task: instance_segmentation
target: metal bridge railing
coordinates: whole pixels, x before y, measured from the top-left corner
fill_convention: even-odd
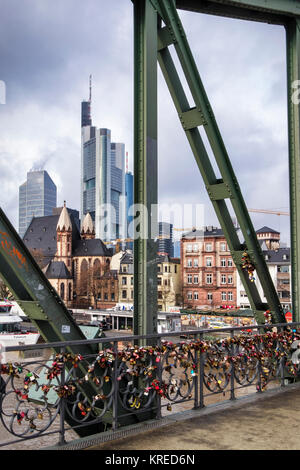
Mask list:
[[[0,437],[2,428],[15,437],[13,441],[0,442],[0,446],[53,434],[59,434],[59,444],[66,442],[66,432],[72,430],[81,436],[94,434],[108,430],[112,433],[127,425],[154,418],[158,419],[183,410],[200,408],[221,400],[233,400],[245,393],[261,393],[272,383],[279,387],[296,380],[299,370],[300,323],[283,324],[187,331],[180,333],[168,333],[138,336],[125,336],[14,347],[6,348],[6,362],[0,365]],[[69,352],[83,343],[95,346],[95,354],[83,356]],[[33,350],[36,355],[37,348],[45,356],[35,360],[16,358],[16,354],[27,355]]]

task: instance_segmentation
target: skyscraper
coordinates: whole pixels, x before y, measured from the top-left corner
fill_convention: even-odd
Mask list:
[[[19,233],[22,238],[33,217],[52,215],[52,210],[57,206],[57,190],[56,186],[48,174],[46,170],[34,170],[27,173],[27,179],[19,188]]]
[[[100,238],[106,241],[112,240],[120,237],[124,237],[126,224],[125,217],[125,147],[123,143],[111,143],[111,130],[104,128],[98,129],[92,125],[91,113],[91,83],[90,85],[90,101],[82,101],[81,130],[82,139],[81,152],[81,219],[89,212],[95,224],[96,238]]]
[[[173,232],[173,224],[172,224],[165,222],[159,222],[159,230],[158,249],[158,253],[169,255],[170,257],[174,257],[174,253]]]

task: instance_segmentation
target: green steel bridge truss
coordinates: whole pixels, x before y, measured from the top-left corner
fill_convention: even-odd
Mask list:
[[[160,66],[185,133],[222,229],[225,235],[233,258],[247,294],[256,319],[260,322],[264,321],[263,312],[267,309],[272,311],[272,322],[285,322],[284,314],[260,247],[236,177],[196,65],[182,24],[177,9],[281,25],[286,28],[287,50],[289,149],[292,272],[293,321],[299,321],[300,273],[300,205],[300,167],[299,104],[293,103],[292,97],[295,92],[295,85],[300,78],[300,0],[134,0],[134,97],[135,101],[134,108],[134,191],[136,204],[143,204],[147,207],[149,227],[151,223],[151,204],[157,204],[157,60]],[[134,256],[135,277],[134,288],[134,334],[143,334],[155,332],[155,312],[157,308],[156,269],[156,241],[141,238],[135,241]],[[247,271],[242,267],[245,248],[255,268],[268,304],[263,303],[255,283],[250,281]],[[174,47],[195,105],[190,106],[170,51],[170,46]],[[200,126],[204,129],[214,158],[222,178],[217,178],[200,133]],[[232,206],[245,241],[245,246],[240,243],[229,212],[228,203]]]
[[[233,257],[248,296],[253,312],[259,322],[263,320],[262,313],[267,309],[271,310],[273,323],[285,321],[281,305],[267,267],[228,155],[202,82],[176,8],[282,25],[286,28],[287,48],[288,103],[291,235],[293,320],[299,321],[300,273],[300,206],[298,202],[300,191],[300,161],[299,106],[292,99],[300,79],[300,0],[177,0],[133,0],[134,12],[134,86],[135,90],[134,113],[134,202],[147,208],[148,212],[144,221],[150,227],[157,214],[151,212],[152,205],[157,204],[157,61],[160,66],[183,128]],[[56,292],[45,277],[2,211],[0,215],[0,271],[1,275],[30,319],[36,324],[46,341],[52,341],[85,339],[83,335]],[[156,330],[157,288],[156,243],[155,239],[141,237],[134,242],[134,334],[154,334]],[[242,267],[242,259],[245,248],[254,265],[268,303],[263,303],[255,284],[249,280],[248,273]],[[170,46],[174,47],[196,106],[190,106],[170,51]],[[222,178],[217,178],[209,155],[202,140],[199,127],[204,130]],[[231,203],[245,240],[245,246],[240,243],[229,212],[228,202]]]
[[[255,316],[258,321],[263,321],[262,312],[269,308],[272,313],[272,322],[284,322],[285,320],[277,294],[265,262],[233,169],[190,49],[184,30],[177,12],[177,8],[282,25],[286,28],[287,46],[290,191],[293,321],[300,321],[299,303],[300,297],[300,203],[300,161],[299,104],[293,103],[292,97],[295,92],[294,84],[300,80],[300,0],[177,0],[133,0],[134,10],[134,52],[135,56],[134,79],[135,92],[134,111],[134,202],[147,208],[148,212],[144,223],[151,227],[151,220],[157,216],[151,213],[151,206],[157,204],[157,61],[160,66],[195,159],[247,293]],[[0,208],[0,274],[31,321],[36,325],[46,342],[73,341],[84,340],[85,336],[5,215]],[[156,243],[154,239],[142,237],[134,241],[134,335],[144,335],[156,332],[157,287]],[[268,303],[263,303],[255,286],[242,268],[242,258],[245,247],[255,267]],[[196,106],[190,107],[169,49],[174,46]],[[217,178],[199,131],[199,126],[203,127],[222,178]],[[240,244],[227,205],[227,201],[231,202],[243,234],[246,247]],[[68,347],[68,351],[82,355],[94,353],[90,346],[77,344],[76,347]],[[88,384],[84,392],[89,397],[92,393],[92,384]],[[92,432],[87,422],[87,432]]]

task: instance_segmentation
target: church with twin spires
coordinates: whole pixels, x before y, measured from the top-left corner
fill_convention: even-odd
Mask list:
[[[114,306],[118,300],[118,274],[110,269],[112,251],[106,247],[102,240],[95,238],[95,229],[91,215],[86,213],[80,229],[78,212],[67,208],[65,202],[63,207],[54,209],[52,216],[33,217],[23,238],[24,242],[36,260],[51,284],[56,290],[68,308],[82,307],[107,308]]]

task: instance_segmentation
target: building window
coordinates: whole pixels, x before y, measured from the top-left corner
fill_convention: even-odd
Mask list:
[[[122,267],[122,272],[125,273],[127,272],[127,267],[125,266]]]
[[[195,275],[194,278],[194,284],[198,284],[199,282],[199,280],[198,275]]]
[[[212,274],[206,274],[206,284],[212,284]]]
[[[161,286],[162,281],[161,277],[158,277],[157,280],[157,285]]]
[[[127,278],[126,277],[122,277],[122,285],[127,285]]]
[[[177,273],[177,265],[175,265],[174,268],[174,272]]]
[[[228,284],[233,284],[233,278],[230,274],[228,277]]]
[[[281,265],[283,266],[278,266],[277,269],[278,272],[285,273],[289,273],[289,266],[285,265]]]
[[[190,274],[188,274],[187,279],[187,283],[190,284],[192,283],[192,275]]]
[[[208,267],[212,267],[212,257],[206,257],[206,266]]]
[[[127,290],[122,290],[122,299],[126,299],[127,297]]]
[[[158,265],[158,272],[161,272],[161,267],[162,266]]]
[[[187,260],[187,267],[192,267],[192,260],[193,259],[189,258]]]
[[[65,293],[65,286],[63,282],[60,287],[60,295],[61,299],[65,300],[64,299]]]
[[[213,294],[211,293],[207,293],[207,299],[208,301],[212,301],[213,299]]]
[[[187,250],[185,251],[189,252],[192,252],[192,244],[187,244]]]
[[[192,300],[193,297],[193,293],[192,292],[188,292],[187,294],[187,298],[188,300]]]
[[[196,290],[194,293],[194,300],[198,300],[198,293]]]
[[[133,285],[134,280],[133,279],[133,275],[131,278],[131,285]]]
[[[199,245],[197,244],[193,244],[193,250],[194,252],[198,252],[199,250]]]
[[[221,242],[220,245],[220,251],[223,251],[221,252],[227,251],[226,248],[226,243],[225,242]]]
[[[228,292],[228,301],[233,301],[233,292],[229,291],[231,292]]]
[[[168,271],[168,266],[166,265],[164,270],[166,274]]]
[[[111,293],[111,300],[114,301],[115,299],[115,294],[113,293]]]
[[[198,258],[195,258],[194,261],[194,267],[198,267],[199,265],[199,264],[198,260],[199,262]]]
[[[221,277],[221,284],[226,284],[226,275],[222,274]]]
[[[226,260],[227,259],[223,258],[221,260],[221,267],[226,267]]]
[[[222,301],[226,301],[227,297],[227,296],[226,292],[222,291],[221,294],[221,299]]]
[[[104,293],[104,300],[108,300],[108,293]]]
[[[232,259],[229,258],[227,261],[227,263],[228,267],[232,267],[233,265],[233,263]]]
[[[157,295],[158,299],[162,299],[162,292],[160,291],[159,290]]]
[[[210,252],[213,251],[212,248],[212,243],[206,243],[205,246],[205,250],[206,252]]]

